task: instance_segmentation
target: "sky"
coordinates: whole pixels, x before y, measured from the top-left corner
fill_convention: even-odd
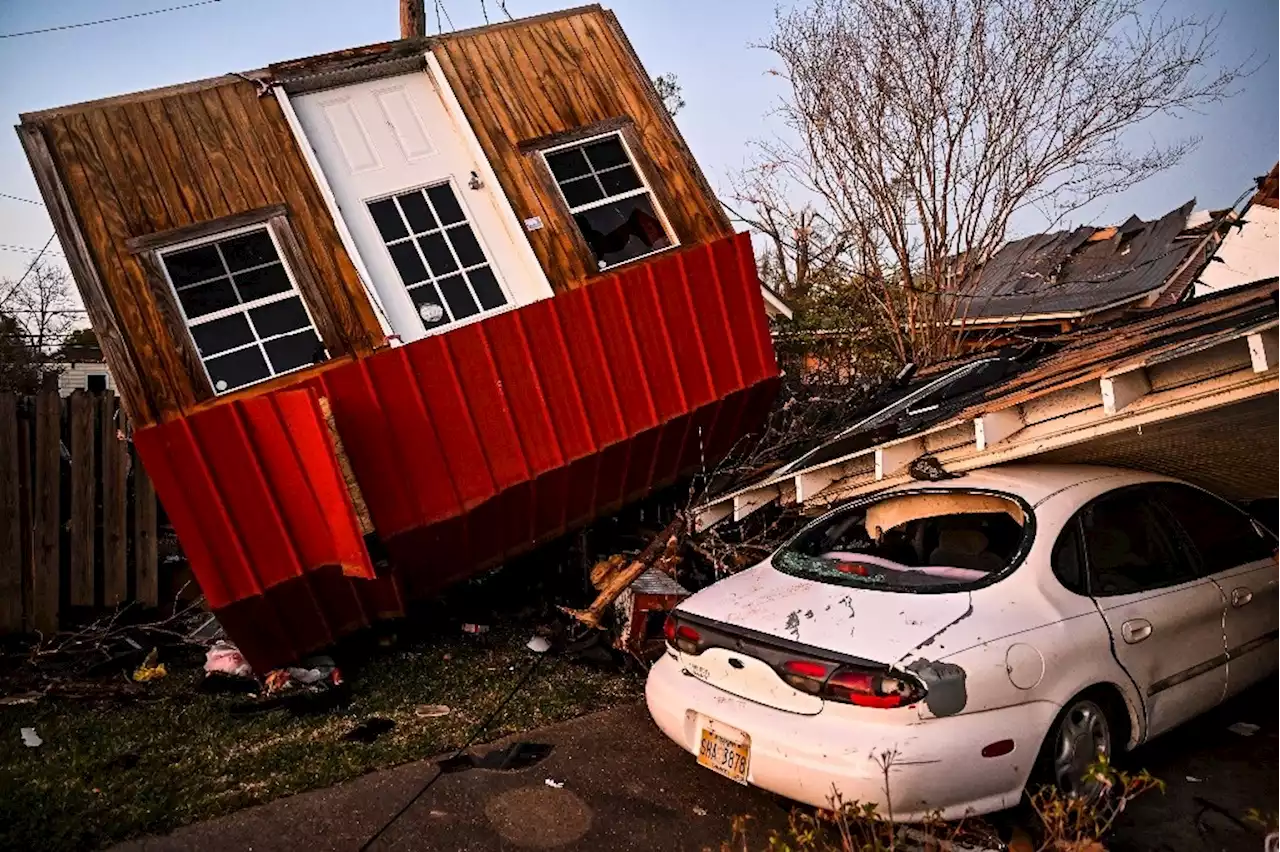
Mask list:
[[[197,7],[112,23],[0,40],[0,112],[12,126],[20,113],[261,67],[269,63],[398,38],[398,0],[222,0]],[[615,11],[650,75],[675,73],[687,104],[676,121],[714,187],[727,190],[729,176],[747,162],[749,141],[771,135],[777,119],[770,117],[783,93],[770,53],[754,46],[767,39],[775,17],[776,0],[612,0],[603,4]],[[1195,196],[1202,208],[1228,205],[1278,160],[1277,0],[1232,0],[1217,38],[1219,59],[1226,64],[1253,55],[1260,66],[1236,98],[1179,121],[1160,121],[1146,135],[1201,136],[1199,148],[1172,171],[1083,211],[1072,223],[1116,224],[1131,213],[1153,219]],[[15,133],[0,131],[0,280],[19,277],[53,230],[42,206],[2,197],[40,198]],[[194,0],[0,0],[0,35],[162,9]],[[443,21],[445,30],[484,24],[480,0],[444,0],[453,22]],[[563,8],[577,0],[506,0],[509,11],[517,17]],[[1164,0],[1167,14],[1203,15],[1207,4],[1194,0]],[[495,0],[487,0],[491,18],[499,19]]]

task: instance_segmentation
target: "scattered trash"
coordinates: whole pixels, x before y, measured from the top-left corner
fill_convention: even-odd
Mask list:
[[[694,815],[701,817],[707,815],[708,811],[700,806],[694,806],[692,810]]]
[[[458,754],[442,760],[437,764],[442,773],[454,773],[475,768],[499,771],[516,771],[528,768],[545,759],[553,749],[553,745],[527,742],[516,742],[504,748],[493,750],[480,757],[467,753]]]
[[[290,686],[291,681],[290,672],[286,669],[276,669],[268,673],[264,682],[267,694],[274,694],[282,692]]]
[[[1200,783],[1203,779],[1193,776],[1187,774],[1186,781],[1194,783]]]
[[[558,782],[551,778],[546,778],[545,781],[546,786],[556,789],[561,789],[565,786],[563,782]]]
[[[371,717],[349,731],[343,736],[343,740],[351,742],[358,742],[368,744],[372,743],[382,735],[394,729],[397,725],[393,720],[381,717]]]
[[[326,679],[336,670],[336,664],[331,657],[321,655],[307,658],[301,661],[299,666],[287,668],[287,672],[291,680],[306,685],[317,683]]]
[[[36,732],[35,728],[31,727],[21,727],[20,734],[24,745],[29,748],[33,748],[41,746],[43,741]]]
[[[291,673],[296,669],[278,669],[268,673],[264,681],[265,691],[249,701],[231,706],[228,711],[235,716],[260,714],[283,707],[298,715],[326,712],[349,703],[350,693],[340,671],[329,658],[311,658],[310,662],[316,663],[321,660],[328,660],[329,664],[313,666],[323,672],[320,680],[311,680],[312,668],[295,670],[302,672],[309,682],[294,678]],[[247,684],[257,684],[252,680],[247,678]]]
[[[433,718],[447,716],[452,712],[450,706],[439,704],[424,704],[417,707],[415,711],[416,715],[423,718]]]
[[[464,633],[476,635],[488,633],[490,629],[490,625],[470,623],[464,623],[461,628]]]
[[[142,664],[133,672],[133,681],[141,683],[164,678],[167,674],[164,663],[158,663],[158,648],[153,648],[148,654]]]
[[[533,652],[541,654],[550,650],[551,644],[546,637],[535,635],[526,643],[526,647]]]
[[[0,706],[9,706],[36,703],[43,695],[37,692],[27,692],[6,696],[0,697]]]
[[[914,459],[908,466],[908,473],[911,478],[916,480],[934,482],[957,478],[960,475],[945,470],[937,458],[927,454]]]
[[[1250,737],[1257,733],[1261,728],[1257,725],[1252,723],[1242,722],[1238,722],[1228,726],[1227,730],[1241,736]]]
[[[252,677],[253,672],[251,667],[236,645],[228,641],[218,640],[213,643],[206,652],[206,659],[204,667],[205,674],[212,674],[217,673],[244,678]]]

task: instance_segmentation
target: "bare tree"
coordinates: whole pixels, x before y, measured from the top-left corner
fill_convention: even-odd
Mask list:
[[[39,260],[17,282],[6,280],[0,282],[0,312],[12,318],[16,327],[15,333],[21,334],[33,351],[49,356],[58,348],[83,314],[66,269],[43,260]]]
[[[796,191],[820,205],[808,216],[823,218],[855,281],[878,307],[899,359],[925,364],[954,354],[965,304],[954,296],[972,283],[982,265],[1006,239],[1013,216],[1034,208],[1053,223],[1091,201],[1126,189],[1177,163],[1199,140],[1186,138],[1135,149],[1130,131],[1157,115],[1177,116],[1228,97],[1246,70],[1242,64],[1212,71],[1217,20],[1163,17],[1138,0],[811,0],[779,13],[768,47],[782,61],[778,72],[791,88],[781,110],[791,138],[760,143],[763,169],[781,187],[752,201],[753,217],[767,226],[779,192]],[[798,269],[812,248],[797,238],[789,250]]]

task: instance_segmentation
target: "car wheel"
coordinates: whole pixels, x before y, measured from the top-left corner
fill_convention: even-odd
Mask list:
[[[1043,746],[1040,777],[1067,795],[1092,799],[1101,795],[1105,786],[1097,780],[1089,777],[1089,769],[1101,757],[1110,757],[1112,752],[1112,725],[1102,704],[1091,696],[1080,696],[1070,701],[1057,718]]]

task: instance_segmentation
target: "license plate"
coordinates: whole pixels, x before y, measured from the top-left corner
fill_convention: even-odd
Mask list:
[[[708,727],[701,730],[698,763],[741,784],[746,785],[750,751],[750,737],[742,733],[739,738],[733,738],[717,733]]]

